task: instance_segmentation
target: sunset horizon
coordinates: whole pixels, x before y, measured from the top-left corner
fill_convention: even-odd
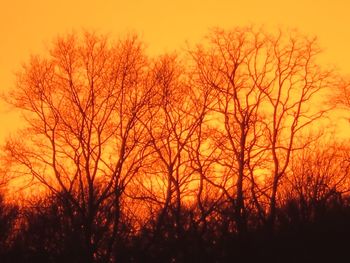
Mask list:
[[[350,29],[349,3],[344,0],[333,0],[281,2],[276,0],[239,2],[226,0],[132,1],[63,1],[55,3],[39,0],[30,2],[15,0],[4,3],[0,20],[2,36],[0,58],[0,262],[106,263],[111,262],[223,262],[337,262],[348,258],[350,226]]]

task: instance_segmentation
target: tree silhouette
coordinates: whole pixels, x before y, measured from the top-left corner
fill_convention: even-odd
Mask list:
[[[246,208],[245,199],[249,197],[254,203],[261,218],[273,228],[275,218],[276,198],[280,181],[284,176],[289,164],[291,153],[296,149],[295,138],[308,126],[323,116],[327,109],[311,107],[314,97],[331,84],[332,76],[330,72],[321,70],[314,60],[319,51],[315,43],[315,39],[309,39],[292,32],[288,35],[279,34],[275,36],[249,28],[238,28],[230,31],[216,30],[209,36],[209,44],[207,48],[199,46],[193,55],[198,71],[198,77],[202,86],[209,86],[216,97],[216,101],[211,108],[212,113],[217,119],[211,123],[216,126],[216,134],[212,139],[217,143],[221,158],[217,164],[223,168],[222,182],[219,186],[233,205],[238,232],[245,232],[247,227]],[[258,170],[271,170],[271,176],[267,176],[266,185],[258,184]],[[269,199],[269,210],[267,216],[262,202],[266,201],[260,199]]]
[[[348,171],[349,167],[348,150],[346,146],[342,146],[336,143],[321,145],[323,144],[316,142],[303,149],[299,154],[292,157],[291,169],[288,173],[288,180],[286,188],[288,192],[286,196],[288,200],[296,200],[301,219],[305,223],[311,221],[327,212],[326,210],[332,206],[332,202],[341,202],[349,191]]]
[[[345,144],[332,141],[325,143],[327,136],[309,136],[309,129],[319,129],[324,115],[328,110],[324,90],[348,88],[334,72],[324,70],[317,62],[319,51],[316,40],[292,31],[270,34],[253,26],[228,30],[213,29],[204,41],[184,54],[167,54],[152,58],[146,56],[143,43],[134,34],[113,42],[97,33],[70,34],[56,39],[45,56],[33,56],[17,75],[16,86],[5,99],[23,114],[25,124],[22,131],[8,139],[3,150],[0,175],[8,177],[13,184],[30,183],[17,206],[0,197],[0,257],[6,262],[228,262],[233,260],[251,262],[261,261],[280,262],[311,261],[308,251],[321,261],[327,249],[340,256],[344,238],[350,233],[349,182],[349,152]],[[283,246],[295,249],[295,253],[285,258],[291,252]],[[331,226],[330,231],[319,234],[321,230]],[[340,241],[330,243],[337,235]]]
[[[246,202],[248,186],[247,178],[250,178],[254,194],[255,183],[254,172],[262,155],[262,151],[256,146],[261,143],[262,131],[260,112],[261,105],[266,96],[264,92],[265,78],[267,74],[266,65],[269,58],[263,49],[266,41],[261,34],[243,28],[230,31],[216,30],[209,36],[209,48],[199,47],[193,54],[198,70],[198,77],[202,86],[209,86],[215,97],[214,103],[210,106],[213,118],[217,118],[215,125],[215,131],[212,135],[214,143],[220,152],[217,162],[223,169],[223,182],[219,185],[235,211],[235,220],[238,232],[244,235],[247,230],[247,219]],[[257,59],[266,62],[257,66]]]
[[[105,37],[94,34],[86,33],[81,37],[74,34],[56,40],[48,58],[33,57],[18,75],[18,85],[9,99],[15,106],[23,110],[27,121],[27,136],[9,141],[6,147],[7,154],[19,165],[19,169],[44,185],[50,192],[63,200],[66,216],[73,220],[78,214],[82,219],[81,225],[84,235],[86,262],[91,262],[94,258],[109,257],[119,230],[119,221],[122,212],[121,199],[126,186],[140,166],[145,147],[143,140],[144,128],[138,124],[144,113],[152,94],[144,84],[145,70],[147,66],[142,45],[134,35],[111,45]],[[103,238],[94,232],[95,224],[106,224],[112,226],[105,231],[112,231],[107,249],[100,252],[99,248]],[[108,217],[104,211],[107,206],[109,208]],[[69,210],[73,206],[75,213]]]

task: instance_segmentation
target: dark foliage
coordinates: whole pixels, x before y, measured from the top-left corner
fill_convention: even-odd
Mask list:
[[[166,215],[163,225],[157,231],[152,223],[147,224],[133,235],[124,235],[129,237],[116,244],[111,262],[337,262],[346,257],[349,244],[350,226],[350,200],[346,199],[326,205],[324,210],[311,220],[303,221],[300,215],[300,209],[296,200],[288,200],[284,206],[278,209],[278,223],[273,234],[263,226],[258,226],[242,237],[231,231],[225,225],[224,220],[213,220],[209,222],[205,230],[196,222],[190,209],[182,213],[182,223],[181,230],[174,225],[175,220],[170,213]],[[1,262],[88,262],[85,251],[82,233],[79,229],[81,225],[79,218],[70,219],[62,213],[61,204],[57,199],[52,198],[39,202],[36,207],[22,209],[20,216],[17,208],[1,203],[0,213],[1,239]],[[108,262],[107,259],[96,258],[96,262]],[[124,231],[130,231],[125,226]]]

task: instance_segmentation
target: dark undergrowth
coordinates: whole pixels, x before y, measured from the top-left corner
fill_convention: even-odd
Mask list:
[[[205,228],[190,222],[190,211],[183,212],[183,224],[180,233],[176,227],[171,227],[171,216],[167,217],[163,226],[156,231],[151,222],[132,234],[131,227],[126,224],[122,226],[112,251],[108,259],[96,256],[96,262],[292,262],[348,262],[350,242],[350,207],[348,203],[343,201],[324,208],[307,220],[302,218],[296,202],[291,201],[278,210],[278,215],[274,231],[268,230],[265,225],[251,221],[249,227],[249,231],[243,235],[239,235],[229,228],[227,223],[231,218],[222,218],[218,220],[209,220]],[[16,207],[1,203],[0,231],[1,230],[0,262],[89,262],[85,256],[85,249],[82,235],[78,228],[73,226],[57,209],[56,204],[39,210],[22,211]],[[103,248],[103,242],[98,245]]]

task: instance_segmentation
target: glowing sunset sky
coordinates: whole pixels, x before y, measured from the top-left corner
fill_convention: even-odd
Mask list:
[[[343,74],[350,74],[350,1],[344,0],[298,0],[292,1],[270,0],[248,0],[244,1],[232,0],[132,0],[62,0],[58,1],[42,0],[1,0],[0,21],[1,34],[0,51],[0,90],[3,92],[14,86],[14,72],[20,68],[22,62],[26,62],[31,54],[40,53],[48,47],[55,36],[69,32],[73,29],[92,29],[102,33],[109,33],[113,39],[121,34],[131,31],[139,33],[148,46],[148,51],[152,54],[183,48],[187,40],[191,43],[197,42],[207,33],[208,28],[216,26],[226,28],[254,24],[269,27],[278,27],[297,28],[304,33],[318,36],[320,45],[324,50],[323,63],[336,65]],[[10,114],[4,105],[0,103],[0,143],[5,136],[18,125],[18,120]]]

